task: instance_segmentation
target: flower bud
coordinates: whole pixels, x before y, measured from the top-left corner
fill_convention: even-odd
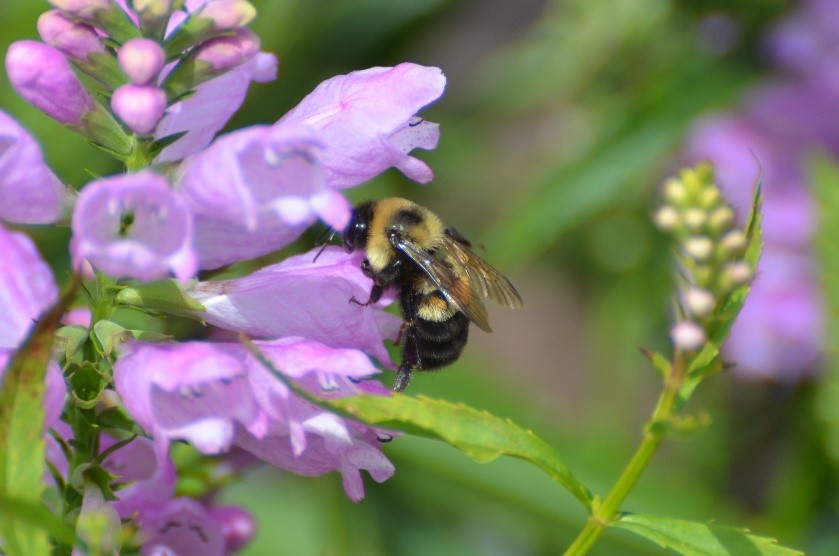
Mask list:
[[[667,181],[664,186],[663,196],[665,200],[674,204],[674,205],[678,206],[687,200],[688,194],[686,187],[682,182],[674,178]]]
[[[707,187],[706,187],[700,192],[698,201],[700,206],[705,209],[711,209],[722,201],[722,196],[718,187],[713,184]]]
[[[673,230],[681,223],[681,219],[678,210],[668,204],[658,209],[653,216],[653,221],[658,228],[664,231],[669,231]]]
[[[6,55],[6,68],[12,86],[23,98],[51,117],[65,124],[81,126],[83,117],[94,109],[94,102],[73,71],[63,54],[54,47],[35,41],[24,40],[13,43],[9,48]]]
[[[110,0],[48,0],[51,4],[60,10],[72,15],[77,18],[84,19],[93,19],[98,11],[106,11],[112,8]]]
[[[752,269],[750,267],[745,261],[736,261],[725,266],[721,279],[722,285],[725,289],[730,289],[739,285],[746,284],[752,279],[753,275]]]
[[[118,59],[120,66],[133,84],[138,85],[145,85],[154,79],[165,65],[165,54],[163,48],[156,42],[150,39],[141,38],[128,41],[118,50]]]
[[[115,114],[134,132],[143,135],[151,133],[164,114],[167,104],[166,94],[160,89],[154,86],[126,84],[115,90],[111,100],[111,106]]]
[[[695,208],[689,208],[684,211],[683,216],[685,224],[690,231],[695,232],[699,232],[707,221],[708,217],[707,212],[703,209],[693,207]]]
[[[745,235],[741,230],[731,230],[722,237],[720,241],[720,247],[723,253],[730,258],[732,256],[740,255],[745,250],[747,242]]]
[[[163,86],[170,98],[177,99],[197,86],[250,60],[258,53],[260,45],[258,37],[249,29],[243,28],[236,30],[234,34],[209,40],[200,45],[181,61],[167,77]]]
[[[682,321],[673,326],[670,333],[674,346],[683,351],[693,351],[702,347],[706,340],[706,336],[704,330],[696,323],[689,321]]]
[[[257,530],[256,523],[252,515],[242,508],[231,506],[218,506],[210,508],[210,515],[219,523],[225,542],[225,547],[226,551],[231,553],[237,551],[249,543],[255,535]]]
[[[711,239],[705,236],[694,236],[686,239],[683,245],[683,248],[686,254],[697,261],[703,261],[708,260],[713,252],[714,245]]]
[[[732,226],[734,222],[734,212],[727,206],[721,206],[711,211],[708,221],[708,226],[712,232],[720,232]]]
[[[137,15],[139,20],[140,26],[145,36],[150,37],[160,38],[164,36],[168,24],[173,10],[172,0],[133,0],[132,5],[134,11]]]
[[[56,48],[69,58],[73,60],[82,60],[87,61],[92,53],[106,53],[105,45],[93,27],[73,21],[59,10],[49,10],[40,16],[37,23],[38,32],[45,43]]]
[[[255,7],[245,0],[209,0],[195,15],[196,20],[210,20],[214,31],[221,31],[230,30],[245,26],[255,17],[256,13]]]
[[[691,287],[682,294],[684,307],[690,315],[698,318],[702,318],[710,314],[714,308],[716,303],[713,294],[707,290],[694,287]]]

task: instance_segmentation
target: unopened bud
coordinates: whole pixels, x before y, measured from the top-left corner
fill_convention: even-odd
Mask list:
[[[73,21],[62,12],[58,10],[50,10],[40,15],[37,24],[38,32],[45,43],[56,48],[70,59],[87,61],[92,53],[106,53],[105,45],[93,27]]]
[[[715,304],[715,298],[708,290],[692,287],[683,293],[683,303],[685,308],[689,314],[698,318],[702,318],[710,314],[714,308]]]
[[[709,228],[714,232],[720,232],[732,226],[734,222],[734,212],[727,206],[720,206],[712,211],[709,217],[708,222]]]
[[[684,211],[683,215],[684,221],[688,229],[693,232],[697,232],[700,231],[707,221],[708,217],[707,213],[705,210],[698,208],[689,208]]]
[[[722,237],[720,241],[720,247],[727,256],[738,255],[744,251],[746,246],[746,238],[743,232],[739,230],[731,230]]]
[[[703,261],[708,260],[713,252],[714,244],[710,238],[703,236],[693,236],[685,240],[683,247],[686,254],[697,261]]]
[[[256,9],[248,2],[244,0],[211,0],[196,12],[195,17],[198,19],[208,19],[212,21],[214,31],[222,31],[235,29],[247,25],[256,15]]]
[[[121,67],[132,83],[138,85],[145,85],[154,79],[165,65],[165,54],[163,48],[154,40],[143,38],[129,40],[118,50],[118,60]]]
[[[723,199],[719,189],[714,183],[705,187],[699,195],[699,205],[705,209],[711,209]]]
[[[683,351],[694,351],[702,347],[706,340],[706,336],[704,330],[696,323],[689,321],[683,321],[674,325],[670,333],[671,338],[675,347]]]
[[[154,86],[128,84],[117,89],[112,96],[111,106],[115,114],[134,132],[143,135],[151,133],[162,117],[167,104],[166,94],[160,89]]]
[[[680,224],[681,220],[678,210],[668,204],[658,209],[653,216],[653,221],[658,228],[664,231],[668,231],[673,230]]]
[[[231,506],[218,506],[210,509],[211,516],[220,524],[222,533],[225,540],[225,546],[226,552],[233,552],[237,551],[249,543],[253,538],[257,530],[256,523],[252,515],[242,508]]]
[[[6,69],[12,86],[23,98],[48,115],[62,123],[80,126],[84,115],[94,109],[94,101],[71,68],[63,54],[54,47],[36,41],[24,40],[13,43],[9,48],[6,55]]]
[[[726,289],[730,289],[733,287],[748,283],[753,278],[753,272],[750,266],[744,261],[737,261],[729,264],[724,268],[723,274],[721,279],[723,287]]]
[[[663,193],[664,199],[678,206],[685,202],[687,199],[687,190],[682,182],[674,178],[671,178],[665,184]]]
[[[94,18],[97,11],[108,11],[111,7],[111,2],[108,0],[49,0],[50,3],[57,8],[78,18],[89,20]]]

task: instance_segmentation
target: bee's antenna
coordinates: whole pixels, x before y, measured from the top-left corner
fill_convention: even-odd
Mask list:
[[[317,253],[312,262],[316,262],[319,257],[325,249],[327,245],[331,242],[335,235],[336,231],[330,227],[327,227],[320,235],[315,242],[315,245],[322,245],[321,249]],[[328,239],[324,240],[324,239],[328,233],[329,235]]]

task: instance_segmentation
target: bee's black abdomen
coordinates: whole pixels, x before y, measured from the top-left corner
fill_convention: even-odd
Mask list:
[[[415,320],[412,328],[420,364],[418,368],[422,370],[431,370],[446,366],[458,359],[468,339],[469,320],[463,313],[457,312],[450,318],[442,322],[430,321],[419,318]]]

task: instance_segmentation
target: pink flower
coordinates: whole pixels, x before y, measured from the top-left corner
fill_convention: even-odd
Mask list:
[[[192,246],[192,216],[184,201],[170,189],[164,178],[150,171],[102,179],[90,183],[82,190],[74,211],[72,223],[73,235],[70,246],[75,268],[79,268],[86,258],[93,266],[113,276],[126,276],[144,280],[153,280],[174,274],[178,278],[184,280],[193,276],[196,270],[196,261]]]
[[[3,309],[0,313],[0,380],[14,351],[27,336],[33,324],[58,298],[58,290],[49,267],[41,258],[33,242],[25,234],[8,231],[0,224],[0,305]],[[44,429],[50,428],[59,418],[64,405],[66,393],[66,385],[60,369],[54,361],[49,361],[46,373],[45,412]]]
[[[194,342],[164,345],[135,342],[129,345],[115,367],[114,382],[127,410],[143,428],[151,433],[159,446],[164,447],[172,440],[189,439],[200,451],[213,454],[228,451],[234,444],[275,465],[302,475],[318,475],[335,470],[343,475],[347,494],[356,501],[363,495],[359,469],[367,469],[376,481],[383,481],[393,473],[393,467],[379,451],[375,430],[350,423],[295,396],[239,344],[214,344]],[[259,347],[278,369],[308,390],[326,396],[347,396],[363,391],[354,381],[378,372],[367,357],[357,350],[331,348],[312,340],[288,337],[270,342],[258,342]],[[383,386],[364,385],[367,390],[387,395]]]
[[[75,60],[88,61],[91,54],[96,53],[103,53],[107,51],[101,38],[93,27],[75,21],[59,10],[49,10],[40,16],[37,23],[39,34],[45,43],[56,48],[69,58]]]
[[[318,139],[326,148],[319,158],[327,170],[327,181],[331,187],[346,188],[365,182],[393,165],[414,181],[427,184],[434,176],[425,163],[407,154],[415,148],[430,149],[435,147],[439,138],[438,125],[415,117],[417,112],[440,97],[447,81],[439,68],[404,63],[394,67],[377,67],[332,78],[322,83],[275,125],[304,124],[316,130]]]
[[[42,224],[54,222],[62,216],[63,209],[69,201],[69,192],[45,163],[40,147],[31,135],[6,114],[0,111],[0,219],[10,222],[26,224]]]
[[[206,556],[221,556],[225,553],[225,539],[219,524],[200,503],[188,498],[177,498],[160,507],[150,509],[137,516],[140,527],[138,536],[142,544],[141,553],[148,556],[186,555],[191,554]]]
[[[257,338],[275,338],[289,336],[301,336],[338,348],[360,348],[388,366],[392,363],[383,343],[384,339],[395,340],[403,321],[382,309],[393,300],[387,296],[374,306],[363,307],[349,301],[354,298],[365,302],[369,296],[371,281],[359,270],[363,254],[357,253],[351,255],[338,248],[326,248],[315,263],[313,252],[291,257],[278,264],[271,265],[244,277],[228,280],[201,282],[188,287],[186,293],[204,305],[206,312],[199,314],[206,322],[227,330],[246,333]]]
[[[222,129],[229,119],[241,105],[252,81],[265,82],[276,79],[278,61],[273,54],[260,53],[248,62],[224,74],[198,86],[194,93],[188,98],[170,106],[156,129],[156,137],[161,138],[185,132],[185,135],[164,149],[154,162],[160,163],[176,161],[201,151],[211,142],[216,133]]]
[[[207,149],[187,160],[182,169],[181,190],[196,215],[196,245],[201,268],[212,268],[266,254],[291,243],[319,217],[334,227],[342,229],[350,217],[350,204],[340,195],[326,188],[322,167],[317,163],[318,146],[307,128],[290,126],[279,128],[255,126],[220,137]]]
[[[62,53],[55,48],[39,42],[25,40],[13,43],[9,48],[6,55],[6,68],[12,86],[22,97],[49,116],[62,123],[79,126],[83,125],[83,117],[95,109],[93,100],[73,71]]]
[[[143,135],[149,134],[153,131],[163,115],[167,104],[167,97],[164,91],[155,86],[149,85],[141,85],[127,84],[121,86],[114,91],[111,101],[111,106],[115,114],[134,132]]]

